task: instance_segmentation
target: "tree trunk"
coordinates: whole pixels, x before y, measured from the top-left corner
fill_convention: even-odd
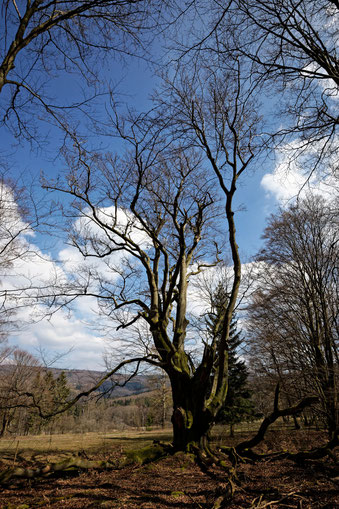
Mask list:
[[[338,427],[339,423],[339,412],[337,398],[337,392],[335,376],[331,372],[327,380],[323,391],[325,398],[324,405],[326,412],[327,429],[328,431],[329,439],[332,439]],[[335,368],[332,368],[333,373]]]
[[[163,430],[165,428],[166,414],[166,394],[165,390],[166,390],[165,386],[163,385],[162,389],[161,402],[161,426]]]
[[[200,411],[196,408],[193,412],[191,408],[175,407],[171,419],[173,427],[173,447],[178,450],[189,451],[192,446],[199,446],[201,443],[203,438],[207,436],[211,428],[213,423],[210,419],[206,418],[206,412]]]
[[[202,439],[206,437],[214,423],[214,417],[209,410],[205,408],[205,396],[206,388],[196,382],[186,374],[180,373],[172,373],[170,377],[172,389],[173,403],[173,413],[171,419],[173,427],[173,447],[178,450],[189,451],[192,446],[198,446],[202,443]]]
[[[9,419],[6,411],[5,411],[3,416],[0,433],[0,437],[3,437],[6,433],[8,427],[9,421]]]

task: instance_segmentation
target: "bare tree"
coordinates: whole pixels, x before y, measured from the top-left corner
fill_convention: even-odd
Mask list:
[[[297,156],[304,155],[303,164],[308,163],[308,172],[322,162],[322,172],[337,172],[335,155],[338,143],[338,114],[337,105],[339,89],[338,30],[339,20],[338,2],[329,0],[314,2],[310,0],[275,0],[268,2],[261,0],[231,1],[224,3],[217,2],[203,3],[195,2],[197,13],[204,13],[205,35],[201,36],[201,20],[195,33],[181,49],[181,55],[197,56],[197,64],[202,55],[222,68],[229,55],[238,55],[247,71],[247,78],[254,94],[258,93],[272,104],[271,113],[267,112],[271,117],[274,145],[283,143],[293,149],[293,161]]]
[[[0,437],[5,434],[13,423],[17,426],[18,413],[22,408],[30,405],[27,399],[23,394],[30,386],[35,375],[34,371],[38,366],[38,361],[31,355],[19,349],[14,349],[11,355],[7,357],[6,364],[2,367],[0,381],[0,415],[1,422]]]
[[[191,404],[192,388],[187,385],[191,370],[189,353],[183,352],[188,322],[186,318],[188,280],[199,268],[201,258],[210,244],[206,231],[215,215],[211,190],[198,158],[184,153],[179,148],[170,158],[154,157],[153,149],[149,154],[135,142],[136,153],[127,161],[107,160],[104,167],[94,167],[95,161],[87,162],[80,173],[72,168],[67,180],[73,184],[71,188],[54,187],[74,195],[79,216],[78,229],[72,233],[73,243],[86,258],[103,259],[105,271],[100,273],[93,265],[82,276],[88,287],[81,287],[81,280],[71,284],[73,295],[85,294],[98,296],[103,314],[116,317],[122,330],[140,320],[145,320],[151,332],[153,340],[153,350],[144,352],[152,355],[151,362],[164,368],[176,383],[175,391],[181,398],[186,391],[186,400],[179,406],[184,408]]]
[[[15,348],[7,358],[5,364],[1,365],[0,376],[0,437],[7,433],[26,434],[30,432],[39,432],[48,425],[52,425],[52,418],[59,408],[64,406],[70,394],[70,390],[64,371],[57,376],[49,369],[45,368],[37,358],[25,351]],[[38,407],[51,415],[50,419],[42,419],[38,411]]]
[[[150,401],[153,413],[152,416],[155,424],[160,424],[164,429],[167,421],[167,415],[169,415],[169,411],[172,403],[171,398],[169,382],[168,378],[164,372],[163,372],[159,374],[156,373],[150,378],[148,386],[152,392],[152,395]]]
[[[293,397],[297,399],[308,393],[312,386],[313,392],[319,394],[322,407],[322,415],[331,436],[338,427],[338,407],[337,394],[338,372],[338,232],[337,208],[329,205],[318,196],[309,196],[307,199],[272,217],[265,231],[266,244],[258,258],[264,262],[261,273],[260,288],[254,296],[250,311],[251,335],[250,342],[252,354],[265,372],[280,381],[288,399]]]
[[[104,261],[104,272],[93,263],[82,276],[82,280],[70,281],[68,300],[84,294],[97,296],[105,315],[119,317],[121,330],[145,320],[152,337],[151,362],[163,368],[170,379],[173,399],[173,413],[174,447],[180,449],[203,443],[227,395],[227,345],[233,312],[237,299],[241,276],[241,266],[236,237],[233,204],[238,179],[244,173],[254,156],[256,130],[259,126],[258,118],[241,89],[239,69],[235,68],[232,73],[209,77],[192,88],[192,83],[182,77],[180,83],[170,89],[157,110],[161,112],[155,121],[141,116],[129,126],[115,117],[115,127],[121,137],[132,145],[133,151],[124,160],[108,155],[103,159],[95,155],[89,161],[79,147],[78,158],[69,160],[70,169],[64,182],[46,183],[46,187],[65,193],[74,198],[70,224],[72,244],[78,249],[84,258]],[[233,274],[229,299],[216,326],[221,332],[204,344],[198,359],[191,357],[188,312],[188,289],[195,276],[208,266],[218,263],[219,251],[216,235],[224,242],[227,230],[233,265]],[[51,297],[52,304],[65,302],[59,297],[66,292],[61,286]],[[220,199],[225,201],[224,209],[220,208]]]
[[[85,105],[88,97],[77,99],[75,105],[72,100],[59,102],[52,98],[56,90],[51,91],[48,83],[52,76],[60,76],[60,73],[80,73],[86,84],[92,87],[97,83],[104,58],[108,53],[114,58],[118,54],[132,54],[141,49],[146,40],[142,42],[140,36],[157,25],[163,2],[143,0],[103,0],[81,1],[66,0],[40,1],[12,1],[6,0],[1,2],[0,76],[1,122],[13,129],[17,136],[32,137],[32,106],[38,107],[37,111],[48,113],[63,128],[69,128],[70,107],[80,107]],[[92,96],[97,93],[94,88]]]

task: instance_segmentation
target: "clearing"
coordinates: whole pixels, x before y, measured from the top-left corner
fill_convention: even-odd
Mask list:
[[[182,509],[187,508],[210,509],[224,484],[226,475],[216,468],[209,474],[202,472],[189,456],[178,454],[144,466],[130,465],[119,470],[81,471],[76,470],[56,476],[15,482],[1,489],[0,509],[36,509],[42,507],[57,509],[77,508],[148,509]],[[301,465],[285,460],[240,465],[238,470],[240,485],[228,507],[232,509],[272,509],[278,507],[284,509],[339,509],[339,473],[333,460],[308,461]],[[21,437],[0,440],[1,461],[0,468],[37,466],[67,458],[75,454],[88,459],[116,460],[128,449],[141,448],[155,440],[170,441],[172,432],[167,430],[102,433],[95,433]],[[326,435],[322,432],[310,429],[297,431],[278,428],[269,432],[261,451],[265,452],[281,449],[306,449],[326,441]],[[238,431],[234,439],[226,436],[223,428],[217,428],[214,434],[215,443],[231,445],[248,436],[248,431]]]

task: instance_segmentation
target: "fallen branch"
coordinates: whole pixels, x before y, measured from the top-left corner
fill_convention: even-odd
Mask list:
[[[264,509],[268,507],[269,508],[273,505],[280,505],[282,501],[286,501],[289,497],[295,496],[300,499],[300,498],[304,498],[297,495],[296,494],[296,492],[291,492],[289,493],[278,500],[267,501],[263,500],[263,495],[261,495],[258,499],[254,499],[252,502],[251,507],[254,509]]]
[[[126,452],[123,459],[114,462],[108,461],[103,461],[89,460],[86,458],[75,456],[56,463],[51,463],[38,468],[24,468],[20,467],[14,468],[10,468],[0,473],[0,485],[4,485],[18,479],[32,479],[40,477],[44,477],[63,472],[68,473],[72,471],[94,469],[100,470],[111,469],[121,469],[134,463],[141,465],[156,461],[172,453],[173,449],[171,445],[167,444],[154,443],[141,449],[131,450]]]
[[[279,417],[291,415],[296,415],[301,412],[304,408],[314,403],[319,399],[315,396],[311,396],[303,399],[296,405],[280,410],[278,405],[279,395],[279,383],[276,387],[273,412],[263,420],[256,435],[250,439],[242,442],[234,447],[229,447],[221,446],[220,450],[228,456],[234,468],[239,462],[249,460],[253,461],[289,459],[297,462],[301,462],[305,460],[310,460],[321,459],[329,455],[336,463],[336,458],[332,450],[339,445],[339,429],[335,430],[332,439],[324,445],[320,447],[314,448],[309,451],[301,451],[296,453],[292,453],[287,451],[282,451],[265,454],[261,454],[253,451],[253,448],[263,441],[267,430]]]
[[[0,473],[0,484],[3,485],[8,484],[12,481],[18,479],[33,479],[39,477],[46,477],[58,472],[69,472],[74,470],[97,469],[111,469],[116,468],[116,464],[108,461],[95,461],[89,460],[79,457],[72,457],[57,463],[51,463],[39,468],[22,468],[20,467],[8,469]]]
[[[318,401],[318,396],[310,396],[303,399],[296,405],[280,410],[278,404],[280,387],[278,382],[275,393],[274,406],[273,412],[269,416],[265,417],[259,428],[259,429],[255,436],[248,440],[242,442],[235,447],[236,453],[241,456],[241,453],[247,449],[251,449],[256,446],[263,441],[267,430],[279,417],[283,417],[298,414],[307,407]]]

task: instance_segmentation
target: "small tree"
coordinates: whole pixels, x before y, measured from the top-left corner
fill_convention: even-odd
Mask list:
[[[40,368],[37,359],[28,353],[22,350],[14,349],[12,353],[7,360],[8,364],[2,367],[0,382],[0,414],[1,424],[0,437],[9,431],[13,431],[17,432],[22,422],[26,421],[28,413],[33,405],[33,413],[35,410],[32,401],[27,397],[26,392],[30,390],[37,372]]]
[[[64,371],[55,377],[52,371],[43,367],[35,357],[22,350],[15,349],[8,359],[8,364],[2,366],[0,381],[0,437],[9,432],[28,434],[29,433],[38,433],[49,423],[53,423],[53,415],[66,404],[71,392]],[[41,412],[48,413],[52,416],[44,420],[41,416]]]
[[[56,377],[54,376],[52,370],[47,370],[49,371],[38,373],[33,390],[37,391],[36,403],[44,412],[54,414],[66,404],[71,392],[64,370]],[[43,419],[37,414],[37,418],[39,422],[39,427],[46,427],[49,423],[51,430],[57,417],[53,418],[53,414],[49,419]]]
[[[230,333],[227,347],[228,355],[228,390],[224,405],[220,410],[217,416],[217,421],[226,423],[230,425],[230,435],[234,437],[234,425],[246,419],[250,419],[254,414],[254,406],[251,400],[251,393],[247,385],[248,375],[248,370],[244,362],[238,357],[238,349],[242,343],[241,332],[237,330],[237,321],[234,315],[230,327]],[[217,324],[222,318],[228,298],[227,288],[220,282],[213,295],[211,309],[205,318],[209,335],[219,334]]]
[[[249,390],[248,381],[249,372],[245,362],[240,359],[238,355],[238,349],[242,341],[241,336],[241,332],[237,332],[237,322],[235,318],[231,325],[230,336],[228,346],[228,353],[229,373],[228,371],[229,382],[228,391],[224,406],[220,411],[217,419],[230,425],[230,435],[234,437],[234,425],[243,421],[253,419],[255,412],[254,404],[251,399],[251,391]]]
[[[160,424],[164,429],[167,418],[168,411],[171,405],[172,401],[171,402],[170,387],[169,380],[166,374],[162,372],[163,373],[156,373],[149,378],[148,386],[152,392],[151,400],[151,404],[153,409],[154,417],[154,421],[156,424]]]

